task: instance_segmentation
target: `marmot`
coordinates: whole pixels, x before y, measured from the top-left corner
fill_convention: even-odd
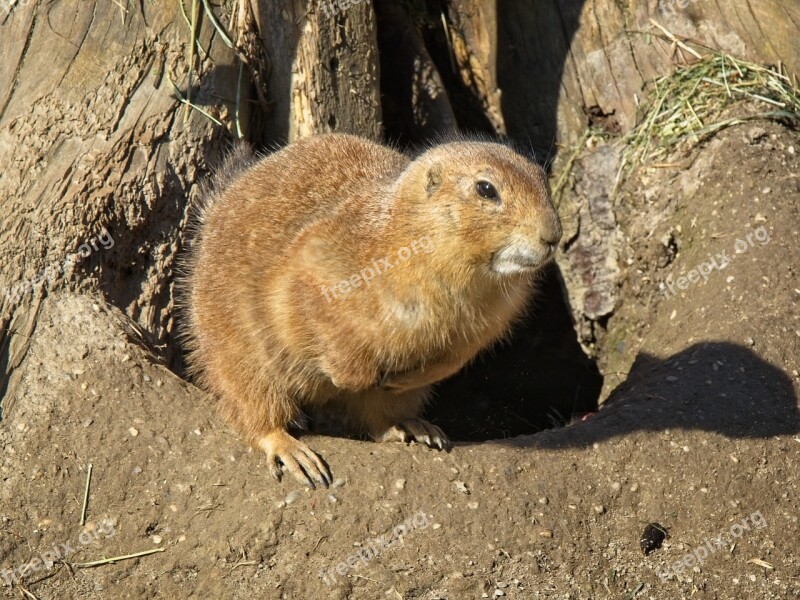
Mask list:
[[[204,387],[218,397],[222,415],[253,445],[266,452],[271,473],[280,480],[281,465],[308,486],[332,482],[329,467],[315,452],[287,432],[292,423],[303,425],[305,413],[325,406],[359,433],[375,440],[417,441],[442,449],[449,444],[441,429],[419,418],[431,385],[457,372],[480,351],[506,334],[514,320],[523,313],[537,271],[554,256],[562,231],[542,168],[502,144],[461,140],[434,146],[413,159],[392,149],[352,135],[326,134],[307,137],[258,160],[241,147],[234,151],[201,204],[183,283],[187,313],[186,331],[189,369]]]

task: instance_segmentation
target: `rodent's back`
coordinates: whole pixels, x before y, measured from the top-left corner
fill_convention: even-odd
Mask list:
[[[259,238],[251,250],[286,248],[302,229],[309,224],[332,215],[341,208],[344,201],[364,193],[374,196],[383,186],[391,182],[409,162],[406,156],[364,139],[344,134],[328,134],[304,138],[257,162],[230,183],[220,199],[208,208],[206,230],[216,230],[221,235],[240,236],[248,234],[252,238]]]
[[[249,161],[236,150],[233,157],[236,173],[227,168],[218,175],[219,183],[208,194],[197,229],[185,280],[181,285],[188,314],[185,332],[190,370],[209,388],[220,394],[224,391],[215,388],[219,373],[239,361],[244,371],[249,361],[264,360],[261,350],[273,344],[274,315],[268,313],[268,295],[291,261],[292,244],[305,229],[335,214],[355,198],[376,198],[409,162],[405,156],[362,138],[337,133],[304,138],[260,160]],[[273,358],[279,360],[280,350],[276,347]],[[265,366],[252,364],[253,371]]]

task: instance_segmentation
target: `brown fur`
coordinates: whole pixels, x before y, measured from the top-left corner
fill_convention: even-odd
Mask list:
[[[485,142],[456,142],[434,147],[415,159],[355,136],[328,134],[303,139],[252,164],[238,150],[203,209],[184,284],[187,297],[189,364],[200,383],[219,398],[222,413],[250,442],[268,452],[272,473],[279,477],[279,462],[304,482],[329,483],[331,473],[316,454],[286,432],[291,422],[301,422],[303,411],[325,406],[337,412],[353,427],[377,440],[413,438],[442,446],[447,440],[438,428],[418,418],[431,384],[452,374],[506,332],[527,304],[536,270],[550,258],[562,232],[540,168],[504,146]],[[329,302],[324,292],[388,256],[396,266]],[[425,238],[434,248],[399,262],[397,251]],[[479,179],[492,182],[500,194],[501,203],[481,198],[474,186]],[[512,266],[523,260],[524,271],[507,273],[492,270],[510,252]],[[523,247],[524,260],[512,249]]]

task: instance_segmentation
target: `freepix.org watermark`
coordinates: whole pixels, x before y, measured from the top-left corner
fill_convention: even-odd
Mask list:
[[[672,16],[676,14],[675,5],[682,10],[688,7],[689,4],[697,1],[695,0],[659,0],[658,6],[662,13],[666,14],[671,12]]]
[[[745,235],[745,239],[737,238],[734,244],[733,253],[730,257],[727,250],[708,256],[708,260],[673,280],[670,275],[660,286],[662,293],[668,298],[677,294],[676,287],[680,290],[685,290],[692,284],[698,283],[702,279],[705,283],[714,270],[723,271],[736,256],[740,255],[756,245],[765,246],[771,239],[768,231],[764,226],[760,226]]]
[[[426,236],[412,242],[406,247],[401,248],[395,253],[400,262],[394,261],[394,257],[390,255],[379,259],[372,259],[371,265],[332,286],[321,286],[321,290],[326,299],[330,303],[334,300],[349,293],[353,290],[364,285],[369,286],[374,278],[385,273],[399,264],[408,260],[421,252],[429,254],[435,249],[430,237]]]
[[[9,586],[29,577],[38,572],[51,569],[58,562],[65,561],[71,556],[93,542],[112,537],[117,533],[112,521],[100,521],[93,530],[85,530],[79,534],[77,542],[71,541],[59,544],[53,544],[50,548],[40,553],[28,562],[10,569],[0,569],[0,578]]]
[[[681,575],[684,569],[690,569],[695,566],[701,566],[707,558],[718,550],[723,549],[730,545],[733,541],[752,529],[764,529],[767,525],[767,521],[759,510],[744,518],[740,523],[733,524],[729,530],[714,537],[705,539],[705,544],[696,547],[692,552],[688,553],[680,560],[663,570],[657,567],[656,572],[662,581],[667,581],[670,574]]]
[[[340,562],[328,571],[321,569],[319,575],[327,586],[337,581],[336,574],[343,577],[360,562],[365,566],[372,560],[378,557],[381,553],[397,544],[404,536],[412,531],[426,529],[430,523],[427,515],[422,511],[417,511],[414,515],[408,518],[402,523],[394,527],[390,532],[362,543],[358,551],[350,556],[344,561]]]
[[[76,253],[69,255],[63,260],[50,263],[44,270],[31,279],[23,281],[12,287],[6,288],[0,298],[7,297],[12,304],[17,302],[28,292],[45,280],[50,284],[61,274],[65,273],[73,264],[77,263],[79,258],[88,258],[92,253],[92,249],[98,251],[100,247],[106,250],[111,249],[115,242],[108,230],[104,227],[98,235],[81,244],[78,248]]]

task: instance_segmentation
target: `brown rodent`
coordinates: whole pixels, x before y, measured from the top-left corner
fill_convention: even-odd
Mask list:
[[[281,465],[307,485],[331,483],[330,469],[313,450],[287,432],[291,423],[303,424],[305,413],[324,406],[359,432],[377,440],[414,440],[442,448],[449,443],[439,428],[418,418],[433,383],[454,374],[478,352],[506,334],[513,321],[522,314],[533,287],[534,275],[554,254],[562,233],[542,169],[502,144],[462,141],[436,145],[414,159],[365,139],[340,133],[304,138],[260,160],[249,158],[241,148],[234,152],[202,206],[186,274],[188,363],[201,384],[218,397],[222,414],[252,444],[267,452],[271,474],[280,479]]]

